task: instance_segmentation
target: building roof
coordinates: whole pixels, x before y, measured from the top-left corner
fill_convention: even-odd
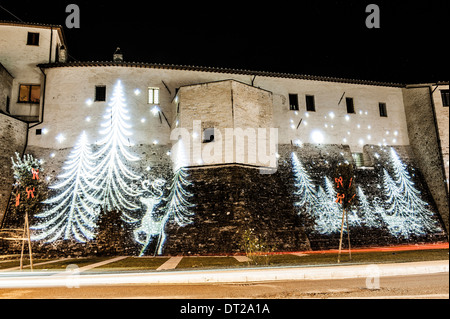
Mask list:
[[[67,49],[67,45],[66,40],[64,34],[63,27],[60,25],[47,24],[39,23],[28,22],[18,21],[12,21],[0,20],[0,25],[15,26],[27,27],[36,28],[55,29],[57,30],[62,42],[65,46]]]
[[[367,80],[350,79],[333,77],[320,76],[273,72],[226,68],[212,67],[168,64],[138,62],[133,62],[93,61],[85,61],[83,62],[77,61],[75,62],[38,64],[39,67],[48,69],[51,68],[74,67],[107,67],[111,66],[118,67],[125,67],[148,68],[158,69],[181,70],[207,72],[255,76],[297,79],[331,82],[345,83],[377,86],[400,87],[405,87],[405,84],[384,82]]]

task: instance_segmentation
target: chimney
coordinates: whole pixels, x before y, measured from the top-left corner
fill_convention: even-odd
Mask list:
[[[116,62],[123,62],[123,55],[119,47],[118,46],[113,56],[113,61]]]
[[[67,62],[67,51],[64,45],[61,45],[59,49],[58,61],[57,62],[63,63]]]

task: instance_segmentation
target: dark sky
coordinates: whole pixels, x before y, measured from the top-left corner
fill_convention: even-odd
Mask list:
[[[419,2],[391,0],[353,1],[210,1],[206,2],[180,1],[84,1],[80,0],[56,1],[1,0],[0,5],[24,21],[64,25],[67,14],[64,10],[69,3],[76,3],[81,10],[80,29],[65,29],[70,55],[80,61],[100,61],[111,60],[116,47],[120,46],[127,61],[223,67],[268,71],[408,83],[448,81],[448,54],[449,0],[423,1]],[[365,24],[366,6],[375,2],[381,10],[381,29],[368,29]],[[0,8],[0,20],[15,20],[15,18]]]

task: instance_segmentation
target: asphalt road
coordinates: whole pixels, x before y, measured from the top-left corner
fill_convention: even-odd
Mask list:
[[[0,289],[0,299],[88,299],[92,298],[99,299],[112,299],[116,298],[133,299],[207,299],[211,298],[218,299],[290,299],[313,298],[358,298],[445,299],[449,299],[449,273],[388,277],[380,277],[379,289],[367,289],[366,280],[361,278],[351,279],[326,280],[276,281],[255,283],[205,284],[152,284],[85,286],[78,288],[55,287],[45,288]]]

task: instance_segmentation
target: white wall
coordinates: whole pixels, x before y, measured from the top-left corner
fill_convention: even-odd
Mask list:
[[[48,63],[50,55],[50,45],[52,48],[52,55],[51,62],[55,62],[56,51],[57,45],[61,45],[61,40],[56,29],[53,29],[53,38],[51,35],[51,29],[46,27],[19,26],[0,24],[0,61],[3,65],[14,78],[12,90],[11,103],[10,109],[12,115],[38,116],[40,107],[39,104],[21,103],[17,103],[20,84],[41,84],[41,95],[43,90],[43,75],[37,65],[40,63]],[[39,46],[27,45],[27,40],[28,32],[39,33]],[[52,39],[52,44],[49,43]]]
[[[110,66],[84,67],[63,67],[47,69],[47,87],[44,123],[37,128],[48,128],[48,134],[36,137],[32,131],[29,141],[30,145],[52,148],[64,148],[73,146],[83,129],[94,139],[98,138],[98,132],[107,103],[103,102],[95,102],[89,106],[85,100],[94,99],[95,85],[107,85],[107,101],[109,101],[113,86],[119,78],[123,83],[133,125],[134,134],[131,139],[134,143],[151,144],[154,139],[163,144],[169,143],[170,129],[163,117],[162,122],[150,112],[151,106],[147,104],[147,87],[160,87],[161,108],[172,124],[172,110],[171,102],[175,95],[175,89],[181,86],[228,79],[233,79],[246,83],[251,83],[252,76],[196,71]],[[273,126],[279,128],[279,144],[288,144],[298,139],[305,143],[312,142],[311,133],[315,130],[320,130],[326,144],[349,144],[353,152],[362,151],[362,144],[409,145],[401,88],[293,79],[266,77],[256,77],[255,86],[273,93]],[[354,98],[356,114],[351,114],[349,121],[345,119],[346,112],[345,97],[338,107],[338,102],[344,92],[345,96]],[[316,112],[311,112],[307,118],[305,110],[305,94],[315,95],[316,105]],[[300,112],[289,111],[288,93],[299,94]],[[387,103],[388,118],[379,117],[378,102]],[[67,139],[62,143],[57,142],[55,138],[61,132]],[[136,89],[141,90],[141,95],[133,94]],[[297,131],[297,124],[303,117],[303,121]],[[162,81],[170,88],[171,94],[166,89]],[[335,118],[330,117],[329,112],[334,112]],[[358,143],[361,138],[364,144]],[[85,120],[90,116],[90,122]],[[146,119],[142,124],[141,119]]]

